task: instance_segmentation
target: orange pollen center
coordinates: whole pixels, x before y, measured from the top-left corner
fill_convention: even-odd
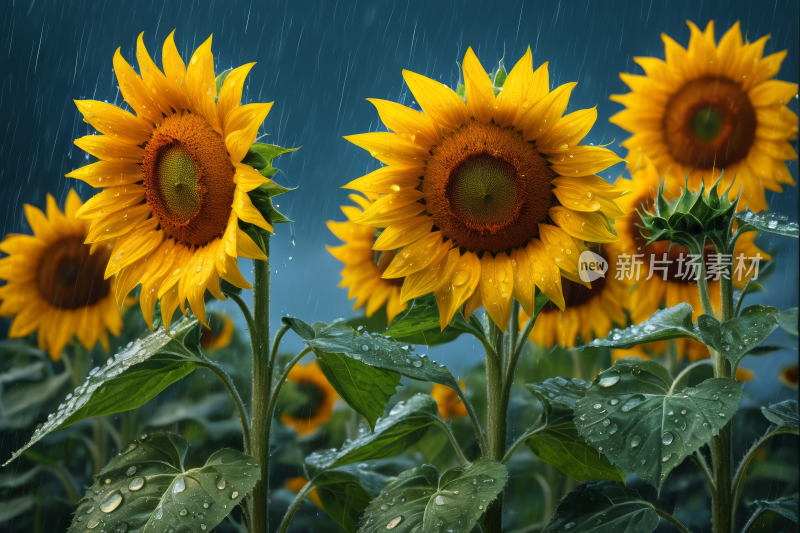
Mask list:
[[[706,77],[688,82],[668,101],[664,115],[663,126],[665,141],[671,154],[675,160],[687,166],[704,169],[713,167],[724,168],[745,158],[755,138],[756,123],[756,113],[748,97],[736,83],[724,78]]]
[[[434,147],[423,177],[422,190],[427,211],[445,238],[453,239],[458,246],[471,251],[495,253],[526,245],[529,240],[538,235],[538,224],[546,220],[548,210],[554,203],[551,182],[558,175],[548,167],[547,162],[531,142],[525,142],[520,131],[472,121],[445,137],[439,146]]]
[[[112,250],[103,247],[90,256],[90,246],[83,243],[83,238],[75,236],[62,239],[50,245],[44,253],[37,272],[37,285],[42,298],[51,305],[63,309],[76,309],[94,305],[109,293],[109,281],[103,278]]]
[[[203,246],[222,236],[226,228],[231,212],[235,187],[234,179],[235,170],[222,138],[203,117],[186,111],[167,116],[155,130],[152,137],[146,145],[143,163],[144,181],[147,202],[167,235],[186,245]]]

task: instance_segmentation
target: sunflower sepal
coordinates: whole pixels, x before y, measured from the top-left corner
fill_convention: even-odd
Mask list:
[[[273,160],[280,155],[293,152],[301,147],[293,148],[286,148],[265,143],[253,143],[242,161],[243,163],[252,167],[266,177],[271,177],[277,174],[278,170],[272,166]],[[295,189],[284,189],[283,192],[276,193],[272,195],[281,194]]]
[[[584,397],[576,402],[574,420],[580,436],[626,474],[634,474],[660,491],[670,472],[703,445],[710,442],[733,417],[743,394],[742,383],[730,378],[713,378],[705,380],[695,387],[678,390],[667,369],[656,362],[635,357],[628,357],[619,360],[610,368],[599,373]]]
[[[26,450],[51,432],[68,427],[84,419],[126,411],[144,405],[168,386],[193,372],[198,365],[205,364],[205,360],[197,354],[200,341],[200,322],[194,317],[185,317],[173,325],[170,332],[160,329],[141,338],[108,360],[106,365],[92,370],[84,382],[73,391],[55,413],[42,425],[25,445],[14,453],[4,466],[20,456]]]
[[[718,189],[722,183],[722,175],[706,193],[705,185],[701,183],[699,192],[689,189],[688,174],[680,195],[670,201],[667,197],[669,192],[666,188],[664,179],[660,182],[655,201],[650,209],[643,205],[637,210],[643,223],[639,226],[647,240],[647,245],[660,241],[668,241],[686,246],[692,254],[699,254],[707,238],[719,246],[720,253],[726,253],[732,223],[738,201],[737,195],[732,202],[729,198],[729,189],[720,196]]]

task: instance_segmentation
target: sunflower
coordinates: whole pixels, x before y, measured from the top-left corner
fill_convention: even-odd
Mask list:
[[[372,203],[369,199],[353,194],[348,197],[359,206],[340,206],[348,220],[344,222],[328,221],[327,226],[344,244],[337,247],[326,246],[327,250],[345,266],[341,272],[342,280],[338,286],[349,288],[348,299],[356,298],[353,310],[366,306],[366,316],[370,317],[385,304],[388,323],[408,306],[404,303],[400,303],[400,292],[403,282],[403,278],[383,279],[382,275],[395,255],[395,250],[373,251],[377,233],[375,228],[358,224],[354,222],[363,212],[371,207]],[[372,194],[373,198],[377,200],[377,195]]]
[[[614,276],[617,266],[617,246],[605,244],[593,250],[606,259],[609,266],[605,276],[592,281],[590,285],[569,280],[563,280],[563,291],[565,302],[564,311],[549,303],[541,310],[529,337],[531,341],[543,346],[559,345],[566,348],[574,348],[577,339],[586,344],[597,338],[605,338],[611,330],[613,324],[624,326],[627,322],[625,311],[629,306],[630,282],[626,279],[618,279]],[[524,310],[520,314],[520,325],[527,323],[529,315]]]
[[[626,157],[629,165],[636,165],[639,149],[652,160],[660,172],[681,186],[687,173],[692,189],[699,189],[700,180],[705,179],[707,186],[713,183],[724,169],[723,189],[736,177],[743,189],[740,210],[747,205],[756,212],[767,208],[764,188],[781,193],[783,184],[794,185],[794,181],[784,161],[798,158],[789,141],[797,138],[798,117],[785,106],[797,93],[798,85],[774,79],[786,54],[786,50],[762,58],[767,35],[752,43],[742,40],[739,22],[733,24],[716,46],[713,20],[703,33],[690,21],[691,36],[688,49],[683,48],[667,35],[663,34],[666,60],[640,56],[633,59],[644,70],[645,75],[620,74],[621,78],[633,92],[623,95],[613,95],[611,99],[627,107],[609,120],[634,134],[622,143],[629,151]],[[730,191],[735,196],[739,190],[738,185]]]
[[[116,239],[104,277],[118,276],[117,300],[141,283],[141,309],[150,328],[156,299],[161,299],[162,318],[167,325],[178,305],[186,314],[186,300],[199,320],[207,327],[203,296],[207,289],[217,299],[225,300],[220,288],[220,277],[239,288],[251,288],[237,268],[238,257],[266,260],[266,256],[238,225],[239,219],[271,232],[273,228],[251,202],[248,192],[270,181],[242,162],[272,104],[240,104],[245,78],[254,62],[229,71],[217,94],[210,38],[197,48],[186,67],[175,46],[172,33],[165,42],[162,55],[163,72],[157,68],[145,47],[140,33],[136,51],[141,78],[117,51],[112,61],[123,97],[136,115],[107,103],[96,101],[75,101],[86,121],[104,135],[91,135],[75,140],[77,146],[101,160],[66,175],[105,189],[84,204],[76,216],[91,222],[87,242],[100,243]]]
[[[308,480],[301,476],[297,476],[286,481],[285,488],[296,494],[300,492],[305,485],[307,484]],[[307,497],[316,505],[322,509],[322,503],[318,491],[315,487],[309,493]]]
[[[300,391],[308,396],[308,402],[298,407],[292,411],[286,412],[280,418],[283,423],[294,428],[299,436],[305,436],[315,431],[318,426],[329,421],[338,395],[328,381],[317,363],[313,362],[307,366],[295,365],[289,373],[288,381],[293,382]]]
[[[231,342],[234,332],[234,323],[232,318],[228,315],[217,313],[211,313],[209,320],[210,327],[202,329],[200,341],[202,347],[208,349],[221,349],[227,347]]]
[[[779,380],[786,386],[794,389],[798,389],[798,365],[796,364],[794,365],[790,365],[783,369],[779,375]]]
[[[462,403],[458,393],[449,387],[438,384],[434,384],[430,394],[437,402],[440,417],[444,420],[449,420],[463,417],[467,415],[467,410],[464,404]],[[465,391],[465,382],[459,379],[459,386]]]
[[[15,316],[8,333],[9,338],[25,337],[38,329],[38,342],[40,349],[48,351],[53,361],[59,361],[64,348],[74,335],[87,350],[91,350],[99,340],[104,349],[109,349],[108,332],[118,336],[122,325],[121,313],[114,300],[115,280],[104,279],[103,274],[112,252],[111,243],[105,242],[95,245],[84,244],[89,230],[87,223],[74,217],[83,204],[75,190],[69,190],[64,211],[59,208],[53,196],[47,194],[47,215],[34,206],[26,204],[24,210],[34,235],[8,234],[0,245],[0,250],[10,255],[0,260],[0,278],[8,282],[0,288],[0,316],[6,317]]]
[[[530,48],[509,74],[497,97],[491,80],[470,47],[463,61],[466,102],[446,85],[409,71],[403,71],[404,79],[424,113],[387,101],[370,99],[390,132],[376,132],[345,137],[387,165],[348,184],[347,188],[381,195],[355,222],[385,229],[373,248],[380,250],[399,250],[382,276],[387,279],[402,278],[401,303],[434,291],[444,330],[459,307],[466,303],[467,314],[483,305],[494,322],[503,330],[510,319],[513,297],[530,313],[534,302],[534,284],[561,309],[565,306],[560,277],[577,279],[577,262],[585,242],[616,242],[607,217],[622,215],[614,200],[619,193],[595,173],[621,161],[614,153],[603,147],[578,145],[596,120],[596,109],[581,110],[562,117],[575,82],[565,84],[550,92],[547,63],[534,72]]]
[[[683,302],[689,303],[693,309],[693,320],[703,313],[697,285],[688,274],[688,250],[683,246],[663,241],[646,245],[647,239],[641,236],[639,225],[641,221],[638,215],[619,219],[616,229],[620,239],[618,246],[621,253],[627,254],[625,277],[630,277],[633,282],[630,303],[631,319],[635,325],[647,319],[664,304],[669,308]],[[632,193],[620,200],[621,207],[629,210],[640,209],[644,205],[650,208],[659,185],[659,175],[652,161],[642,154],[633,170]],[[735,289],[741,289],[748,279],[742,275],[745,271],[736,271],[741,256],[745,268],[756,267],[751,258],[759,257],[759,264],[769,260],[771,256],[757,247],[754,242],[757,233],[751,232],[739,236],[729,269]],[[720,281],[711,279],[712,275],[709,271],[708,286],[712,305],[718,314],[720,307]],[[704,249],[706,265],[713,263],[712,256],[717,251],[709,240]],[[658,263],[666,256],[668,263]]]

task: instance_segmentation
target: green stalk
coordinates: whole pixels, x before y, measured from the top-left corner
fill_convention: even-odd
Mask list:
[[[711,445],[715,491],[712,491],[712,527],[714,533],[732,533],[732,474],[731,451],[731,424],[729,423],[722,428],[717,436],[713,437]],[[719,319],[722,323],[732,317],[734,307],[733,290],[731,280],[723,280],[720,284],[721,296],[721,311]],[[704,313],[712,316],[716,316],[711,305],[704,258],[701,254],[701,263],[698,278],[698,286]],[[714,378],[731,378],[731,365],[724,356],[709,347],[709,351],[714,362]],[[703,254],[702,248],[697,253]]]
[[[507,404],[504,400],[504,363],[503,356],[508,349],[504,346],[506,339],[504,334],[500,332],[498,326],[489,318],[488,322],[489,338],[495,340],[494,344],[496,355],[486,353],[487,391],[487,425],[486,430],[488,438],[488,458],[499,462],[503,460],[505,453],[506,427],[507,421]],[[503,493],[501,492],[489,506],[484,516],[484,533],[502,533]]]
[[[253,260],[254,274],[253,294],[254,308],[252,329],[250,331],[253,361],[252,402],[251,412],[252,416],[252,454],[258,460],[261,467],[261,478],[250,495],[249,504],[251,533],[268,533],[269,528],[267,503],[269,486],[269,407],[271,391],[272,369],[269,364],[270,356],[269,327],[270,283],[270,261]],[[265,255],[269,256],[269,233],[262,231]]]

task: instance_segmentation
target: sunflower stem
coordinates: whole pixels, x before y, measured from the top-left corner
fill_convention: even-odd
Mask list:
[[[304,499],[312,492],[315,487],[313,481],[308,481],[301,489],[298,493],[288,509],[280,525],[278,533],[286,533],[288,530],[290,522]]]
[[[251,408],[252,418],[252,454],[258,460],[261,467],[261,478],[250,495],[248,506],[251,514],[250,533],[268,533],[269,529],[267,508],[269,485],[269,430],[270,426],[269,413],[272,379],[272,369],[269,363],[270,357],[269,313],[270,299],[270,261],[253,260],[254,270],[253,298],[254,312],[250,332],[251,344],[253,353],[252,404]],[[269,232],[261,232],[264,252],[269,257]]]
[[[487,416],[488,458],[498,462],[502,461],[505,454],[505,449],[507,414],[507,401],[504,401],[504,367],[506,352],[513,350],[515,338],[511,336],[508,330],[508,336],[488,317],[489,338],[493,340],[494,347],[498,356],[494,357],[487,352],[486,357],[487,389]],[[485,533],[502,533],[503,492],[489,505],[483,519]],[[510,349],[504,346],[507,339],[512,339]]]
[[[732,474],[731,451],[731,426],[730,422],[720,429],[719,434],[713,437],[711,444],[714,486],[716,490],[712,492],[712,527],[714,533],[731,533],[733,525],[732,516]],[[704,257],[702,247],[698,247],[693,253],[700,254],[700,267],[697,278],[699,291],[704,313],[716,318],[714,310],[711,303]],[[726,284],[724,278],[720,288],[721,303],[719,320],[723,322],[731,318],[734,309],[733,286],[729,279]],[[709,347],[709,351],[714,363],[714,378],[730,378],[732,369],[729,361],[720,353]]]

